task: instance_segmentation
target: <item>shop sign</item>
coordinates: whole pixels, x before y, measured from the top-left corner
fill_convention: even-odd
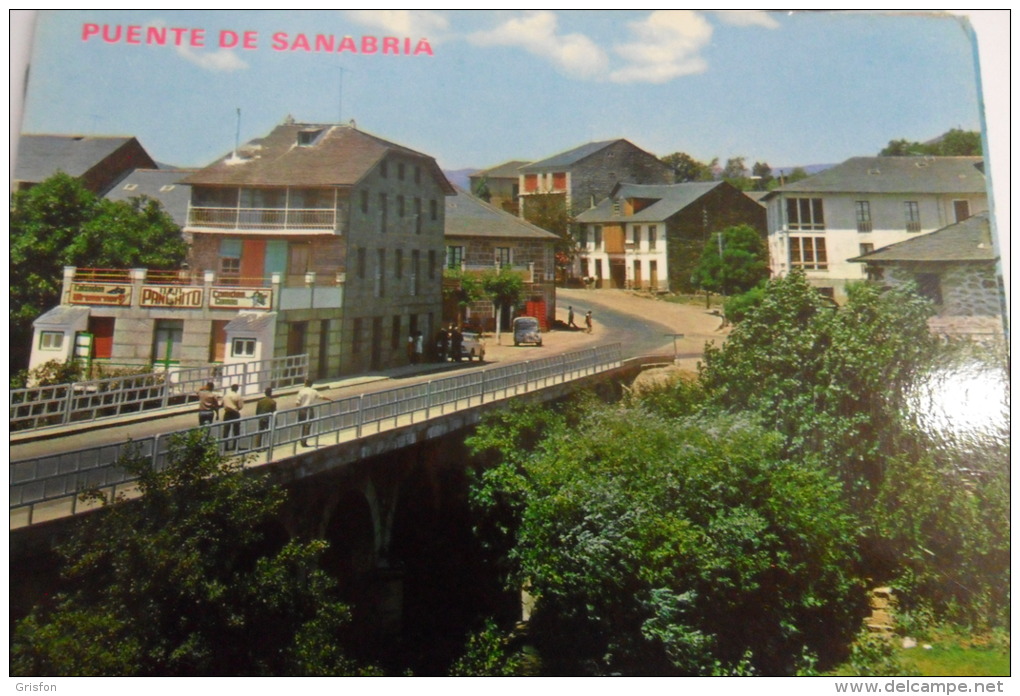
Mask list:
[[[124,284],[94,283],[82,283],[74,282],[70,284],[69,303],[83,305],[98,305],[131,306],[132,286]]]
[[[213,288],[211,292],[210,309],[269,309],[272,305],[272,291],[262,288]]]
[[[146,285],[141,288],[141,306],[151,308],[171,308],[198,309],[202,307],[204,296],[204,289],[190,286],[152,286]]]

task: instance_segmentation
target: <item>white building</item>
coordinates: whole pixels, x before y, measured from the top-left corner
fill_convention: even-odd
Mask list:
[[[848,261],[870,252],[947,226],[988,210],[987,186],[981,157],[858,157],[805,179],[774,190],[762,198],[767,207],[770,256],[773,276],[783,276],[792,268],[803,268],[810,283],[825,294],[840,300],[844,298],[846,281],[863,280],[865,276],[863,264]]]

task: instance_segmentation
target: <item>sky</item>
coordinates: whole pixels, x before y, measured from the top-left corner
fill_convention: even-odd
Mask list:
[[[659,156],[682,150],[701,160],[739,156],[777,166],[840,162],[852,156],[877,154],[891,139],[928,140],[953,127],[981,130],[974,46],[965,23],[949,16],[854,13],[654,10],[638,11],[203,11],[43,11],[38,14],[22,132],[134,135],[157,161],[182,166],[203,167],[242,142],[264,135],[288,116],[302,122],[356,121],[358,128],[434,156],[444,169],[487,168],[511,159],[538,160],[590,141],[624,138]],[[319,33],[338,45],[348,35],[358,52],[315,50]],[[165,45],[148,43],[150,28],[165,32]],[[397,53],[382,53],[384,37],[397,37]],[[377,52],[363,52],[363,36],[377,42]]]

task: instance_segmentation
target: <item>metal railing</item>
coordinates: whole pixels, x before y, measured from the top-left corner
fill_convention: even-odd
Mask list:
[[[332,208],[249,208],[198,206],[189,206],[188,222],[189,226],[234,229],[334,229],[336,225],[336,211]]]
[[[88,422],[181,405],[197,399],[197,391],[210,381],[220,390],[237,383],[245,394],[258,394],[267,387],[282,388],[303,383],[308,374],[308,355],[301,355],[241,363],[208,365],[197,367],[173,368],[169,371],[114,377],[63,384],[10,390],[9,399],[11,432],[21,432],[76,423]]]
[[[22,460],[10,463],[10,515],[11,529],[81,512],[80,492],[96,487],[109,495],[130,492],[137,480],[119,465],[120,458],[128,452],[150,460],[157,471],[167,465],[174,437],[198,430],[217,440],[226,455],[242,452],[253,457],[253,464],[263,464],[320,447],[342,443],[559,384],[620,366],[622,359],[621,345],[601,346],[537,360],[484,369],[397,388],[339,399],[307,407],[290,409],[157,435],[132,441]]]

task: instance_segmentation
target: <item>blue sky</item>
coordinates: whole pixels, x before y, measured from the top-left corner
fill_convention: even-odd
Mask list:
[[[973,44],[963,22],[946,16],[692,11],[260,11],[43,11],[37,20],[23,132],[136,135],[155,160],[185,166],[204,166],[233,147],[240,107],[240,141],[263,135],[289,115],[300,121],[329,122],[354,118],[359,128],[432,155],[447,169],[491,166],[509,159],[538,159],[589,141],[623,137],[660,156],[682,150],[702,160],[739,156],[777,166],[837,162],[852,156],[876,154],[891,138],[929,139],[952,127],[981,129]],[[298,35],[352,36],[360,46],[361,36],[409,38],[412,51],[424,37],[433,55],[392,55],[292,50]],[[203,46],[144,45],[149,26],[186,29],[203,31]],[[254,32],[255,48],[220,49],[217,42],[221,31]],[[126,43],[127,26],[141,26],[141,44]],[[101,25],[109,25],[109,39],[122,27],[119,41],[105,41]],[[100,25],[99,33],[83,38],[89,24]]]

